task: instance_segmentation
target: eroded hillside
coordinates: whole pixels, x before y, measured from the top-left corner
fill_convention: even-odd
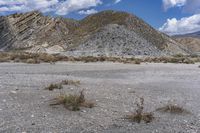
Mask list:
[[[175,54],[180,53],[185,54],[188,52],[187,49],[166,35],[155,30],[149,25],[139,18],[133,15],[124,12],[108,11],[104,11],[87,17],[82,20],[78,21],[71,19],[59,18],[55,18],[44,16],[38,12],[33,12],[22,14],[16,14],[0,18],[0,48],[3,50],[14,50],[18,49],[23,50],[27,50],[33,52],[62,52],[66,51],[69,55],[110,55],[114,56],[135,55],[158,55]]]

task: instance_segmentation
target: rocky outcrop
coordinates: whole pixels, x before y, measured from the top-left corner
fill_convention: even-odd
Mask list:
[[[1,50],[10,49],[8,48],[12,47],[13,44],[16,40],[15,35],[14,35],[10,25],[7,18],[5,17],[0,17],[0,48]]]

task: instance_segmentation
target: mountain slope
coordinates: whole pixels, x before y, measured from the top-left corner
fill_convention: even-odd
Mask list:
[[[53,18],[45,16],[38,12],[33,12],[22,14],[15,14],[10,16],[4,17],[0,17],[0,49],[5,50],[19,49],[23,49],[28,50],[34,52],[40,51],[45,52],[56,51],[60,52],[63,51],[67,51],[68,54],[75,55],[79,54],[90,55],[121,55],[119,56],[128,55],[158,55],[175,54],[180,53],[185,54],[189,51],[185,48],[175,41],[169,37],[157,31],[147,24],[142,20],[135,16],[124,12],[108,11],[104,11],[87,17],[82,20],[78,21],[70,19],[58,18]]]
[[[200,38],[192,37],[179,37],[175,39],[194,53],[199,53],[200,55]]]
[[[177,38],[184,37],[189,37],[200,38],[200,31],[196,32],[187,34],[179,35],[173,36]]]

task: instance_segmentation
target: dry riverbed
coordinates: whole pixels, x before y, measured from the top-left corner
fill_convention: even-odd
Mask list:
[[[12,63],[0,63],[0,133],[89,133],[95,132],[102,133],[170,133],[200,133],[200,71],[199,64],[168,64],[142,63],[141,65],[114,63],[64,63],[60,62],[55,64],[34,64]],[[74,112],[68,110],[61,105],[55,106],[50,106],[51,100],[61,93],[75,94],[84,89],[86,99],[96,103],[94,108],[83,108],[79,111]],[[151,123],[135,123],[123,118],[136,110],[136,103],[139,98],[144,98],[144,112],[152,112],[155,118]],[[51,91],[43,89],[50,84],[60,82],[63,80],[80,80],[80,85],[76,86],[70,85],[63,85],[63,89]],[[169,104],[177,105],[188,111],[189,113],[172,114],[172,113],[156,111],[156,109]]]

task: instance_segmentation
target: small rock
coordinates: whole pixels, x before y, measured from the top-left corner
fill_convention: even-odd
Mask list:
[[[82,110],[81,112],[86,113],[87,111],[86,110]]]
[[[0,109],[1,112],[3,110],[1,109]]]
[[[32,118],[34,118],[34,115],[31,115]]]
[[[12,94],[16,94],[18,92],[14,91],[11,91]]]
[[[6,102],[6,99],[3,99],[3,102]]]

